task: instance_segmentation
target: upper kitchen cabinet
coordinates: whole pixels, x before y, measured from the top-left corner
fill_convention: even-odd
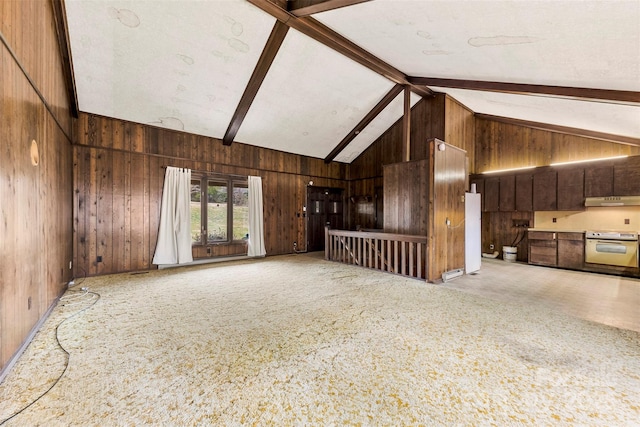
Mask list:
[[[500,177],[491,177],[484,180],[484,188],[485,192],[484,197],[484,204],[483,211],[488,212],[495,212],[500,210]]]
[[[515,176],[515,211],[526,212],[533,211],[533,176],[529,173],[525,173],[523,174],[519,174]]]
[[[602,165],[604,166],[591,167],[584,169],[584,193],[585,197],[605,197],[613,195],[613,165]]]
[[[557,170],[557,210],[584,210],[584,193],[585,171],[583,168],[562,168]]]
[[[475,183],[477,191],[482,193],[482,212],[511,212],[515,210],[515,175],[505,175],[500,177],[496,176],[488,177],[484,179],[475,177],[471,179],[471,183]]]
[[[551,169],[552,170],[546,170],[538,171],[533,174],[533,211],[552,211],[557,210],[557,174],[555,170]]]
[[[615,164],[613,167],[613,195],[618,196],[635,196],[640,195],[640,156],[627,158],[625,162],[620,164]]]
[[[499,211],[506,212],[511,212],[516,210],[515,205],[515,175],[507,175],[505,176],[501,176],[499,180]]]

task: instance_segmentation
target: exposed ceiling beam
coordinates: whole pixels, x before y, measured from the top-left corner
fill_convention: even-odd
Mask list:
[[[298,17],[312,15],[310,14],[319,13],[335,9],[360,3],[371,0],[289,0],[287,8],[289,12]]]
[[[625,136],[610,134],[602,132],[588,130],[545,123],[536,122],[512,118],[477,113],[473,115],[477,118],[494,121],[502,123],[526,127],[570,135],[590,138],[627,145],[640,146],[640,138],[636,138]]]
[[[54,18],[57,36],[62,62],[62,68],[69,98],[69,109],[73,117],[78,118],[78,103],[77,94],[73,72],[68,33],[68,27],[66,19],[66,14],[64,0],[51,0],[52,9]]]
[[[430,97],[434,96],[433,92],[428,88],[418,85],[411,84],[405,74],[368,52],[311,17],[297,17],[291,13],[269,0],[247,0],[252,4],[266,12],[287,25],[357,62],[375,72],[400,85],[410,85],[412,92],[424,97]]]
[[[237,134],[243,121],[247,114],[251,105],[267,74],[287,34],[289,28],[290,27],[277,20],[264,48],[238,105],[223,138],[223,145],[231,145]]]
[[[566,97],[584,98],[622,102],[640,103],[640,92],[631,91],[585,88],[541,85],[484,81],[453,79],[421,77],[409,77],[409,81],[415,85],[432,86],[485,91],[504,92],[519,94],[541,94]]]
[[[406,162],[410,161],[411,153],[411,94],[408,86],[404,86],[404,110],[402,122],[402,161]]]
[[[372,121],[386,108],[386,106],[394,100],[396,96],[405,89],[402,85],[396,84],[383,98],[354,128],[331,152],[324,160],[326,164],[334,160],[337,155],[344,150],[353,139]]]

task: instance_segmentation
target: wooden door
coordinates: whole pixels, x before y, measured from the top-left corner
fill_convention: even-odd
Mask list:
[[[307,248],[308,252],[324,250],[324,231],[325,225],[329,225],[332,229],[342,229],[344,225],[343,208],[344,203],[343,196],[343,189],[337,188],[310,187],[307,190]]]

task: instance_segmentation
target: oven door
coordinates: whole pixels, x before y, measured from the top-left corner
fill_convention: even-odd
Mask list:
[[[585,252],[585,263],[592,263],[628,267],[638,267],[638,241],[625,241],[613,240],[591,239],[586,239]]]

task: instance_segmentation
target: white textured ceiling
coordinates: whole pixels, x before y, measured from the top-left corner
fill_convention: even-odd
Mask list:
[[[557,97],[537,96],[443,88],[431,88],[439,92],[445,92],[472,110],[495,116],[511,118],[593,131],[638,138],[640,135],[640,107],[623,104],[561,98]]]
[[[640,1],[481,1],[374,0],[314,15],[314,18],[410,76],[477,80],[640,91]],[[76,88],[81,111],[218,138],[223,137],[276,20],[244,0],[65,0]],[[290,29],[234,140],[241,142],[324,159],[393,86],[392,82],[294,30]],[[640,105],[438,88],[457,99],[475,112],[572,127],[640,139]],[[346,163],[353,160],[403,114],[401,94],[335,159]]]
[[[332,150],[385,95],[394,85],[391,81],[343,56],[314,40],[292,29],[288,33],[235,139],[250,144],[324,159]]]
[[[411,76],[418,76],[624,90],[640,90],[640,2],[636,0],[624,1],[481,1],[468,1],[374,0],[316,15],[315,18],[370,52]]]

